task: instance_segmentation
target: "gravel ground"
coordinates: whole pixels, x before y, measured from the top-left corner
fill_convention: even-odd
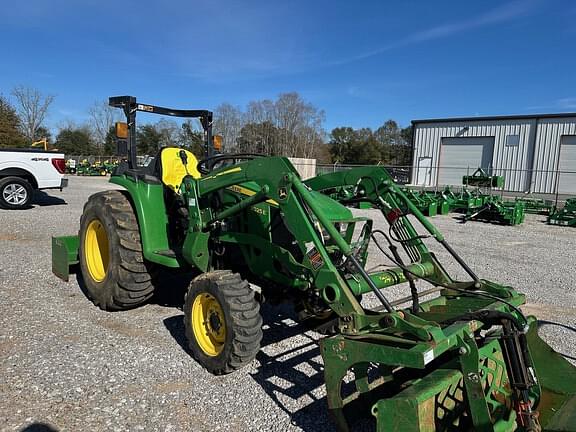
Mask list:
[[[82,206],[90,194],[110,187],[103,178],[71,177],[69,189],[39,195],[35,208],[24,211],[0,211],[0,299],[0,427],[2,431],[18,431],[31,425],[46,424],[60,431],[88,430],[93,431],[331,431],[324,396],[322,363],[317,346],[319,334],[304,331],[291,320],[289,307],[264,307],[265,325],[262,351],[251,365],[236,373],[218,378],[204,371],[185,351],[180,297],[159,298],[147,305],[132,311],[112,313],[100,311],[85,298],[75,280],[65,284],[50,273],[50,236],[77,233]],[[576,357],[576,336],[571,329],[576,326],[576,268],[574,254],[576,247],[576,229],[546,226],[541,216],[528,215],[525,223],[519,227],[507,227],[476,222],[461,224],[452,215],[435,217],[434,222],[481,277],[512,285],[528,295],[529,303],[526,309],[543,319],[557,323],[544,325],[541,333],[554,348],[570,357]],[[376,227],[383,222],[375,211],[362,211],[376,219]],[[179,280],[167,279],[166,285],[179,285]],[[391,288],[390,297],[398,297],[399,291]],[[456,268],[448,262],[447,269]],[[373,259],[370,266],[380,263]],[[446,253],[437,253],[443,259]]]

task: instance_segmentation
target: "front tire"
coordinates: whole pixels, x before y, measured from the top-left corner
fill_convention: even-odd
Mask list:
[[[154,289],[149,264],[144,261],[138,222],[131,204],[127,197],[120,191],[107,191],[92,195],[85,204],[80,223],[79,238],[80,242],[79,249],[80,266],[87,295],[101,309],[111,311],[131,309],[144,303],[153,295]]]
[[[259,303],[255,300],[254,293],[247,281],[243,280],[240,275],[227,270],[220,270],[202,274],[192,281],[185,299],[184,312],[185,331],[192,355],[203,367],[213,374],[220,375],[230,373],[243,367],[254,359],[259,350],[262,337],[262,318],[259,311]]]
[[[33,189],[29,182],[23,178],[11,176],[0,179],[0,207],[6,209],[14,210],[28,208],[33,196]]]

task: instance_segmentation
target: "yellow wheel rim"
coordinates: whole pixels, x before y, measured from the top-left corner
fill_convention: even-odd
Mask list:
[[[85,236],[84,249],[85,260],[90,277],[97,282],[101,282],[105,279],[109,262],[109,243],[106,231],[103,225],[98,219],[94,219],[89,224],[86,230]]]
[[[223,351],[226,335],[226,327],[224,315],[221,305],[215,297],[207,293],[200,293],[194,300],[191,313],[191,320],[194,336],[199,346],[206,355],[211,356],[217,356]]]

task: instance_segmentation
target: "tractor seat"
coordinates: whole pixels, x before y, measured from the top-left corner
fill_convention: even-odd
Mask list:
[[[198,162],[194,154],[187,150],[176,147],[166,147],[161,150],[160,155],[160,170],[162,183],[168,188],[177,193],[179,193],[179,189],[184,177],[189,174],[194,178],[200,178],[201,176],[197,168]],[[180,151],[184,151],[187,157],[186,168],[180,156]]]

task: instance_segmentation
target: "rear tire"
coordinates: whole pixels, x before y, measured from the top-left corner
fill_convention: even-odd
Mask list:
[[[8,209],[12,210],[29,208],[33,195],[33,188],[27,180],[19,177],[12,176],[0,179],[0,208]]]
[[[151,272],[151,265],[144,261],[138,222],[131,204],[127,197],[120,191],[107,191],[91,195],[86,204],[80,222],[79,241],[80,239],[79,251],[80,265],[87,296],[101,309],[111,311],[131,309],[144,303],[153,295],[154,289]]]
[[[255,299],[254,292],[247,281],[243,280],[240,275],[227,270],[219,270],[200,275],[191,282],[185,301],[184,310],[184,319],[186,335],[192,355],[205,369],[216,375],[227,374],[243,367],[254,359],[259,350],[262,337],[262,319],[259,309],[259,304]]]

